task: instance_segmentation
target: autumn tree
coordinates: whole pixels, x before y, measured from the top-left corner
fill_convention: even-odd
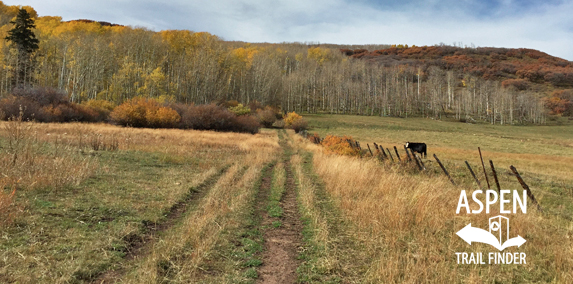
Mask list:
[[[13,43],[11,44],[16,50],[17,54],[14,68],[13,83],[14,87],[25,86],[31,82],[33,67],[33,54],[39,47],[39,41],[32,30],[35,27],[34,20],[25,8],[20,8],[15,20],[10,22],[14,27],[8,32],[8,36],[4,39]]]

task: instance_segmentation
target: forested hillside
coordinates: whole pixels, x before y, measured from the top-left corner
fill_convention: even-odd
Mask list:
[[[247,104],[255,100],[264,105],[278,106],[284,111],[317,113],[321,112],[351,114],[393,116],[455,117],[460,120],[507,124],[520,123],[544,123],[548,114],[571,115],[573,92],[564,89],[573,87],[572,63],[531,50],[491,49],[444,47],[392,47],[370,46],[374,51],[343,46],[293,43],[275,44],[253,44],[238,42],[228,42],[208,33],[177,30],[155,32],[149,30],[86,20],[63,22],[61,18],[49,16],[39,17],[32,7],[25,7],[35,20],[36,27],[34,31],[39,41],[39,48],[34,54],[32,85],[40,87],[51,87],[65,91],[72,102],[83,103],[93,99],[104,99],[118,104],[130,98],[138,96],[178,102],[199,104],[235,100]],[[0,41],[0,96],[8,96],[14,87],[13,72],[18,57],[8,41]],[[0,35],[3,39],[12,27],[11,20],[16,16],[19,7],[0,5]]]

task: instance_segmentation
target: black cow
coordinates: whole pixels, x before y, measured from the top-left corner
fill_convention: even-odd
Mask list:
[[[427,155],[427,147],[425,143],[419,143],[407,142],[406,144],[406,148],[408,148],[412,150],[410,151],[417,152],[423,155],[424,159]]]

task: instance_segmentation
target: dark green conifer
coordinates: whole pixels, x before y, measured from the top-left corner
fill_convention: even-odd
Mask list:
[[[15,20],[10,22],[15,27],[8,31],[8,35],[5,40],[12,42],[13,47],[17,49],[17,61],[15,64],[13,82],[14,80],[14,87],[19,87],[29,82],[32,74],[33,58],[32,59],[33,52],[39,48],[39,41],[32,30],[35,26],[34,20],[25,9],[21,8]]]

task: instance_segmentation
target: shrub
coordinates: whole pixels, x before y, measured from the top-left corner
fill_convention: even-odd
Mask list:
[[[247,106],[244,106],[243,104],[239,104],[236,106],[227,108],[231,111],[231,112],[238,116],[245,115],[247,115],[251,113],[251,109]]]
[[[283,119],[285,123],[285,127],[290,127],[293,123],[294,121],[298,120],[303,119],[302,116],[299,115],[294,112],[291,112],[287,114],[283,117]]]
[[[12,117],[18,117],[22,111],[22,119],[26,121],[33,120],[44,121],[44,111],[38,103],[23,97],[14,96],[10,96],[1,100],[0,101],[0,109],[4,114],[4,118],[8,119]]]
[[[302,131],[307,130],[308,126],[308,124],[306,120],[302,119],[297,119],[299,120],[295,120],[290,126],[295,132],[295,133],[299,133]]]
[[[48,88],[36,88],[34,89],[15,89],[12,95],[0,101],[0,109],[3,114],[3,118],[6,119],[19,116],[22,111],[22,120],[34,120],[38,122],[59,122],[82,121],[93,122],[98,121],[98,112],[85,106],[72,103],[67,100],[67,96],[63,92]]]
[[[272,127],[272,126],[275,122],[277,120],[275,111],[270,108],[271,107],[267,107],[263,110],[259,109],[256,115],[259,121],[264,127],[268,128]]]
[[[241,116],[237,116],[224,107],[213,104],[207,105],[200,105],[184,107],[180,106],[178,108],[182,111],[181,120],[181,128],[204,130],[229,131],[238,132],[257,133],[260,127],[260,125],[255,117],[245,115]]]
[[[313,135],[308,137],[308,138],[312,143],[317,144],[321,144],[321,139],[319,135],[317,134],[319,133],[314,133]]]
[[[304,118],[294,112],[291,112],[284,116],[285,127],[289,128],[294,129],[296,133],[298,133],[303,130],[307,130],[308,124]]]
[[[180,120],[181,122],[181,117],[178,112],[168,107],[161,107],[158,109],[148,109],[146,115],[146,119],[149,127],[156,128],[174,128],[178,127]]]
[[[573,90],[569,89],[567,90],[559,90],[555,91],[548,97],[544,98],[545,106],[550,110],[550,114],[554,115],[573,116]]]
[[[118,106],[110,113],[110,120],[114,123],[125,126],[140,127],[145,127],[147,123],[145,117],[147,112],[147,108],[148,100],[141,98],[133,98]]]
[[[83,104],[88,108],[97,113],[96,121],[101,122],[101,121],[105,121],[108,119],[109,115],[114,109],[116,107],[113,103],[106,100],[93,99],[95,100],[90,100],[84,103]]]
[[[202,130],[209,130],[230,131],[230,126],[231,122],[236,116],[227,109],[213,104],[204,105],[190,106],[182,113],[181,124],[182,128]]]
[[[175,127],[180,123],[181,118],[177,111],[167,107],[161,106],[156,100],[141,98],[134,98],[129,100],[115,108],[110,114],[111,121],[120,125],[136,127],[153,127],[157,128],[164,127]]]
[[[528,83],[526,80],[520,79],[507,79],[502,82],[502,87],[505,88],[513,87],[518,90],[525,90],[527,89],[529,84]]]
[[[324,149],[325,153],[334,154],[355,156],[359,156],[360,152],[358,148],[352,146],[349,144],[355,144],[355,140],[349,136],[341,136],[327,135],[322,142]]]
[[[236,125],[234,130],[231,130],[237,132],[242,132],[254,134],[258,133],[261,126],[257,118],[253,116],[248,115],[244,115],[242,116],[238,116],[236,119]]]
[[[69,102],[67,94],[63,91],[50,88],[17,88],[12,91],[12,96],[20,97],[37,103],[41,106],[65,104]]]

